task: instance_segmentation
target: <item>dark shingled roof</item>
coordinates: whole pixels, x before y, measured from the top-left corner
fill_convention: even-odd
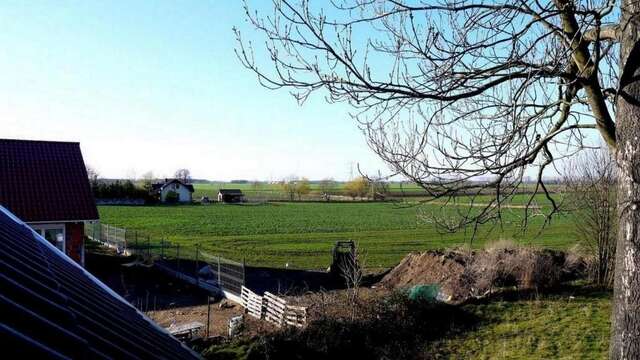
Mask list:
[[[153,183],[152,186],[152,191],[155,191],[160,192],[164,187],[169,185],[173,183],[177,183],[181,184],[185,187],[192,193],[196,190],[194,190],[194,186],[192,184],[188,184],[178,179],[165,179],[165,182],[157,183]]]
[[[0,315],[0,342],[5,345],[4,354],[18,354],[25,359],[35,358],[60,359],[197,359],[198,355],[183,345],[49,243],[6,210],[0,206]]]
[[[49,221],[95,220],[99,218],[95,202],[88,179],[79,144],[74,142],[60,142],[0,139],[0,204],[26,222]]]
[[[219,189],[219,193],[223,195],[243,195],[242,191],[239,189]]]

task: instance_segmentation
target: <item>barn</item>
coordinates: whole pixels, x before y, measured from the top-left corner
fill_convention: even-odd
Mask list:
[[[244,195],[241,190],[237,189],[220,189],[218,193],[218,200],[219,202],[230,203],[239,203],[244,201]]]
[[[174,200],[181,203],[192,203],[192,195],[194,191],[194,188],[192,184],[188,184],[178,179],[165,179],[163,182],[152,184],[152,195],[158,196],[159,199],[162,203],[171,202],[171,196],[167,196],[174,192],[178,197]]]
[[[73,142],[40,141],[28,140],[0,139],[0,204],[25,222],[46,240],[80,264],[84,264],[84,223],[98,220],[99,216],[89,182],[79,143]]]

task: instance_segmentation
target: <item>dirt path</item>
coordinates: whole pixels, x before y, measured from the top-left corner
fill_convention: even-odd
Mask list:
[[[491,205],[488,203],[465,203],[445,202],[440,201],[436,202],[428,202],[428,204],[440,205],[445,206],[454,206],[475,207],[486,207]],[[504,204],[499,207],[507,209],[523,209],[527,208],[527,205]],[[536,204],[532,204],[528,206],[529,209],[540,210],[542,207]]]

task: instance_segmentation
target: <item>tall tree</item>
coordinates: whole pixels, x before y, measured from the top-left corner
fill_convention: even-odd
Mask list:
[[[590,258],[588,271],[592,281],[600,286],[609,287],[613,286],[614,258],[615,254],[617,223],[616,200],[616,182],[615,163],[607,149],[599,149],[585,152],[570,162],[567,173],[564,178],[570,204],[569,209],[574,213],[573,220],[575,225],[574,230],[581,246],[586,255]]]
[[[296,194],[297,184],[298,180],[299,181],[298,177],[294,176],[290,176],[290,177],[284,179],[279,182],[279,185],[282,190],[288,197],[290,201],[293,201]]]
[[[303,177],[295,183],[295,192],[298,196],[298,200],[302,200],[302,196],[308,194],[311,190],[310,184],[308,179],[304,177]]]
[[[184,183],[190,183],[191,181],[191,177],[190,170],[185,168],[184,168],[176,170],[174,176],[175,178],[183,182]]]
[[[319,182],[319,190],[322,195],[326,201],[330,201],[332,195],[336,188],[336,183],[334,179],[332,178],[325,178]]]
[[[585,148],[588,133],[596,131],[607,144],[617,161],[619,229],[617,242],[611,358],[640,358],[640,153],[638,142],[640,136],[640,3],[636,0],[554,0],[543,2],[532,0],[436,0],[432,1],[376,0],[335,0],[329,10],[303,0],[275,0],[267,18],[247,7],[247,18],[266,39],[259,52],[236,31],[238,57],[266,88],[288,88],[301,103],[317,90],[324,90],[329,101],[350,103],[371,147],[394,171],[425,188],[433,197],[450,197],[463,191],[473,196],[492,190],[497,196],[484,207],[461,211],[459,222],[447,225],[453,228],[500,219],[500,210],[516,191],[528,168],[537,173],[537,183],[530,204],[537,193],[544,193],[552,205],[546,214],[549,218],[558,211],[557,203],[545,184],[543,174],[558,161]],[[492,180],[481,183],[472,181],[480,177]]]
[[[87,164],[86,169],[88,179],[91,185],[94,186],[98,183],[99,175],[99,174],[96,169],[92,167],[88,165]]]
[[[370,187],[370,183],[364,176],[360,176],[345,183],[344,188],[345,192],[354,199],[357,197],[362,197],[366,196],[369,191]]]

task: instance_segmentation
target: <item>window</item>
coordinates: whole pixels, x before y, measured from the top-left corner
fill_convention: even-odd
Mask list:
[[[48,241],[59,249],[63,252],[65,252],[65,228],[64,224],[38,224],[31,227]]]

